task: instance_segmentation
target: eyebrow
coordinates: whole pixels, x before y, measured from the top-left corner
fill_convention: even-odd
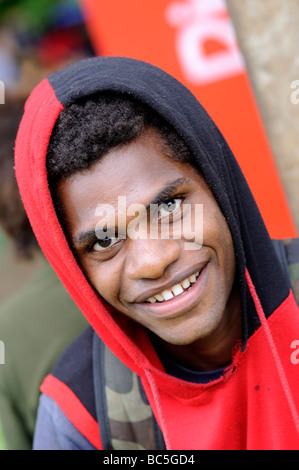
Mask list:
[[[83,232],[77,235],[72,238],[72,244],[74,248],[83,247],[87,247],[93,245],[98,239],[97,235],[96,237],[95,229],[92,229],[86,232]]]
[[[163,203],[172,197],[173,197],[176,192],[178,188],[184,184],[190,183],[190,179],[185,177],[180,177],[173,181],[166,183],[165,185],[158,193],[149,204],[145,206],[147,210],[148,209],[149,209],[151,205],[159,205]]]
[[[145,207],[147,211],[151,205],[160,205],[174,196],[180,186],[190,183],[190,179],[186,177],[181,177],[166,183],[158,193],[154,197]],[[72,243],[75,248],[79,245],[83,247],[89,246],[94,244],[98,239],[95,232],[95,229],[92,229],[85,232],[80,233],[72,238]]]

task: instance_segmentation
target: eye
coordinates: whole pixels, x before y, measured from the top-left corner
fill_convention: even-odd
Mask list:
[[[107,250],[111,248],[118,243],[121,239],[116,237],[108,238],[107,236],[105,239],[99,240],[92,246],[92,250],[90,251],[97,252],[101,252]]]
[[[183,200],[182,198],[171,198],[173,199],[169,199],[166,203],[161,204],[159,207],[158,216],[158,220],[162,220],[163,218],[167,218],[167,219],[173,214],[179,212],[180,214]]]

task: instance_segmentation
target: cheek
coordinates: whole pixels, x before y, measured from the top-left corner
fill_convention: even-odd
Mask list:
[[[218,241],[219,251],[218,249],[220,263],[221,265],[222,271],[224,275],[224,285],[227,292],[231,292],[235,278],[235,272],[236,268],[235,263],[235,255],[233,243],[232,239],[231,234],[226,223],[222,228]]]
[[[211,206],[208,213],[204,218],[203,234],[204,244],[212,248],[215,253],[220,269],[224,274],[228,284],[231,284],[235,274],[235,255],[232,237],[229,228],[225,219],[221,212],[219,210],[217,205],[217,208]]]
[[[82,267],[86,275],[88,280],[93,287],[103,299],[113,306],[117,307],[117,301],[119,289],[120,288],[119,279],[117,275],[117,271],[105,263],[85,263]]]
[[[219,248],[224,247],[229,245],[230,233],[225,220],[221,213],[219,213],[219,210],[212,205],[208,206],[204,206],[203,221],[203,240],[205,245],[208,244]]]

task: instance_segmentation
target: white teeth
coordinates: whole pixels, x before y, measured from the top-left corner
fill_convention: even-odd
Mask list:
[[[171,289],[174,295],[176,296],[180,294],[184,291],[183,287],[179,284],[176,285],[172,287],[174,288]]]
[[[170,289],[164,291],[160,293],[155,295],[147,300],[147,302],[154,303],[156,303],[156,301],[161,302],[168,300],[183,293],[184,289],[188,289],[190,287],[191,283],[195,283],[200,273],[200,271],[199,271],[184,280],[180,283],[175,285]]]
[[[164,300],[163,296],[161,294],[157,294],[156,296],[155,294],[155,299],[156,299],[161,302],[162,301]]]
[[[190,282],[193,283],[196,281],[196,276],[194,273],[193,275],[189,277]]]
[[[185,279],[182,283],[182,287],[185,289],[186,289],[190,286],[190,282],[189,279]]]
[[[168,300],[172,298],[173,298],[174,295],[173,294],[170,290],[166,290],[162,292],[161,295],[162,295],[164,300]]]

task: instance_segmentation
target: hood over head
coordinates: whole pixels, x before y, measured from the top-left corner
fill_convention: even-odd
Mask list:
[[[138,373],[144,367],[151,367],[148,358],[136,344],[136,335],[141,334],[136,326],[132,329],[117,324],[110,314],[109,307],[100,298],[85,278],[70,249],[55,212],[47,180],[46,161],[47,150],[53,128],[62,109],[82,98],[103,91],[114,91],[131,95],[155,110],[173,126],[191,152],[194,166],[199,168],[207,182],[226,220],[232,235],[236,258],[236,273],[241,293],[242,309],[242,345],[245,350],[248,339],[261,324],[247,282],[249,274],[266,318],[289,296],[290,286],[282,271],[260,213],[245,179],[235,158],[221,133],[196,98],[178,81],[157,67],[134,59],[113,57],[101,57],[82,60],[50,75],[39,84],[28,99],[16,141],[15,156],[16,174],[22,199],[37,239],[43,251],[72,297],[97,333],[116,355],[120,356],[126,364]]]

